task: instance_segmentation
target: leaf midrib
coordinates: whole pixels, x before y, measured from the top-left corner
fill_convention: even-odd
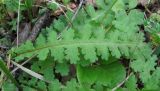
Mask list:
[[[24,52],[17,54],[16,58],[17,57],[24,54],[28,53],[37,52],[35,51],[39,52],[37,51],[42,50],[47,48],[48,49],[54,47],[65,47],[69,46],[73,47],[74,46],[78,47],[87,46],[96,46],[94,47],[99,46],[105,46],[110,47],[108,46],[114,47],[118,47],[123,46],[130,47],[132,46],[143,47],[144,45],[143,41],[142,43],[136,42],[129,42],[131,43],[127,42],[115,42],[104,40],[99,41],[101,40],[76,40],[70,41],[66,40],[66,41],[64,40],[62,41],[57,41],[51,44],[51,42],[49,45],[49,43],[44,46],[39,46],[34,49],[26,51],[27,52]]]

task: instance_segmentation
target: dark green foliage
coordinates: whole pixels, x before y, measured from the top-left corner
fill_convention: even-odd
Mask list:
[[[124,80],[125,78],[125,74],[126,76],[125,70],[122,65],[118,62],[114,62],[109,64],[104,64],[96,66],[83,67],[79,66],[77,68],[77,75],[79,83],[82,85],[86,84],[91,85],[95,83],[96,83],[100,85],[107,86],[108,88],[112,88],[118,84],[116,83],[118,83]]]

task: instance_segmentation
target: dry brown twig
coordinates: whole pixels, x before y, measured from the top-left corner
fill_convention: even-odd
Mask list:
[[[130,73],[124,80],[117,85],[116,84],[116,88],[115,86],[111,91],[115,91],[119,88],[131,77],[133,73]]]
[[[19,0],[18,10],[17,13],[18,11],[17,24],[17,39],[16,44],[18,48],[19,43],[18,39],[19,41],[19,30],[20,18],[20,8],[21,0]]]
[[[49,20],[51,15],[51,13],[49,10],[41,17],[40,17],[33,27],[32,30],[30,31],[30,30],[31,28],[28,27],[28,29],[23,28],[25,29],[22,30],[26,31],[21,33],[20,34],[19,27],[20,27],[19,22],[19,17],[17,20],[17,36],[16,40],[17,38],[16,44],[18,45],[25,42],[27,40],[29,40],[34,41],[37,37],[41,30],[45,24],[45,22]],[[71,11],[73,11],[72,9],[68,8],[68,7],[58,3],[53,0],[45,0],[46,2],[51,3],[55,3],[59,8],[61,12],[62,13],[66,16],[67,20],[70,20],[69,19],[66,14],[64,10],[64,8],[66,8]],[[66,28],[63,30],[66,30],[70,27],[72,22],[73,22],[77,15],[79,11],[82,6],[84,0],[81,0],[81,1],[71,20],[72,21],[68,21],[68,24]],[[25,33],[25,32],[29,31],[31,32],[29,33],[31,34]],[[25,36],[27,37],[23,38],[24,34]],[[19,12],[20,13],[20,9]],[[20,16],[20,14],[18,15]],[[74,7],[75,9],[75,6]]]
[[[74,12],[71,8],[59,3],[58,3],[54,0],[44,0],[49,3],[54,3],[55,4],[60,8],[65,8],[71,11],[72,12]]]
[[[45,25],[46,21],[50,19],[50,12],[48,11],[41,17],[40,17],[38,21],[37,21],[32,29],[32,30],[28,38],[28,40],[34,41],[38,35],[43,26]]]
[[[71,22],[71,24],[69,23],[63,31],[66,31],[68,29],[76,17],[80,9],[81,8],[84,1],[85,0],[81,0],[81,1],[76,11],[72,17]],[[58,39],[60,39],[61,35],[61,33],[60,33],[57,38]]]

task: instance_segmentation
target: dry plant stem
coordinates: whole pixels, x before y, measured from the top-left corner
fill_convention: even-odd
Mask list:
[[[107,33],[113,26],[112,23],[106,30]]]
[[[46,8],[44,6],[38,5],[31,5],[33,6],[42,8]]]
[[[62,6],[57,5],[59,8],[63,13],[68,20],[70,19],[68,17],[62,8],[60,7]]]
[[[30,60],[36,56],[37,55],[34,55],[28,59],[21,64],[19,65],[23,65],[22,66],[29,62]],[[18,67],[14,68],[11,72],[12,73],[16,72],[19,68],[20,67]]]
[[[71,24],[70,22],[67,26],[63,31],[67,30],[70,26],[76,17],[79,11],[82,6],[84,0],[81,0],[81,1],[76,11],[72,17],[71,22]],[[61,35],[61,33],[60,33],[57,38],[58,39],[60,39]]]
[[[0,76],[0,88],[1,88],[3,81],[7,79],[3,77],[5,77],[5,76],[3,72],[2,72]]]
[[[151,15],[152,13],[147,7],[146,5],[144,6],[146,11]]]
[[[67,16],[65,12],[62,8],[62,7],[67,8],[65,6],[60,4],[55,1],[52,0],[48,2],[50,2],[56,4],[58,7],[60,9],[67,19],[68,22],[71,23],[69,20],[70,20],[68,16]],[[70,11],[72,10],[70,9],[69,9]],[[73,13],[73,10],[72,11]]]
[[[10,66],[11,60],[11,55],[10,53],[7,59],[7,67],[9,70]]]
[[[81,0],[81,1],[76,11],[71,20],[71,24],[68,24],[68,25],[65,30],[67,30],[70,26],[76,17],[79,11],[82,6],[84,0]]]
[[[58,3],[54,0],[46,0],[47,2],[56,4],[58,7],[63,7],[71,11],[72,12],[74,12],[71,8],[67,7],[64,5]]]
[[[147,19],[147,15],[148,14],[144,13],[144,18]]]
[[[31,70],[26,68],[27,67],[24,67],[21,65],[11,60],[12,64],[14,64],[14,65],[19,67],[21,70],[34,77],[40,80],[44,81],[48,83],[50,83],[50,81],[46,80],[42,75]]]
[[[110,91],[115,91],[119,88],[130,78],[133,73],[130,73],[126,78],[115,87]]]
[[[18,11],[17,24],[17,39],[16,44],[18,49],[19,42],[18,39],[19,41],[19,28],[20,16],[20,8],[21,0],[19,0],[18,10],[17,13]]]
[[[80,9],[81,8],[84,1],[85,0],[81,0],[81,1],[76,11],[71,20],[71,22],[73,22],[77,15]]]

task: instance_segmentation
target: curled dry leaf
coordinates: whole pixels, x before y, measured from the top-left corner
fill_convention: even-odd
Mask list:
[[[155,0],[149,0],[151,1],[147,0],[138,0],[138,3],[142,5],[143,6],[145,6],[149,4],[149,3],[153,4],[157,1]]]
[[[144,6],[148,4],[148,0],[138,0],[138,3]]]
[[[22,28],[20,34],[23,34],[21,35],[22,37],[20,38],[25,39],[27,38],[29,33],[31,30],[31,23],[24,23],[23,26],[23,30]],[[24,31],[25,31],[25,32],[24,33]]]
[[[61,10],[60,8],[53,12],[55,13],[51,14],[54,16],[58,16],[61,15],[65,10],[66,12],[66,8],[65,7],[61,7]],[[74,3],[70,3],[66,6],[69,7],[71,10],[76,11],[77,7],[78,6]]]
[[[22,23],[20,26],[19,30],[18,43],[19,44],[24,43],[27,39],[29,35],[29,33],[31,29],[31,24],[29,23]],[[13,42],[16,43],[16,41]]]
[[[96,3],[96,1],[94,0],[86,0],[87,4],[91,4],[95,5]]]
[[[73,10],[75,10],[77,7],[78,6],[74,3],[70,3],[67,7],[69,7]]]

